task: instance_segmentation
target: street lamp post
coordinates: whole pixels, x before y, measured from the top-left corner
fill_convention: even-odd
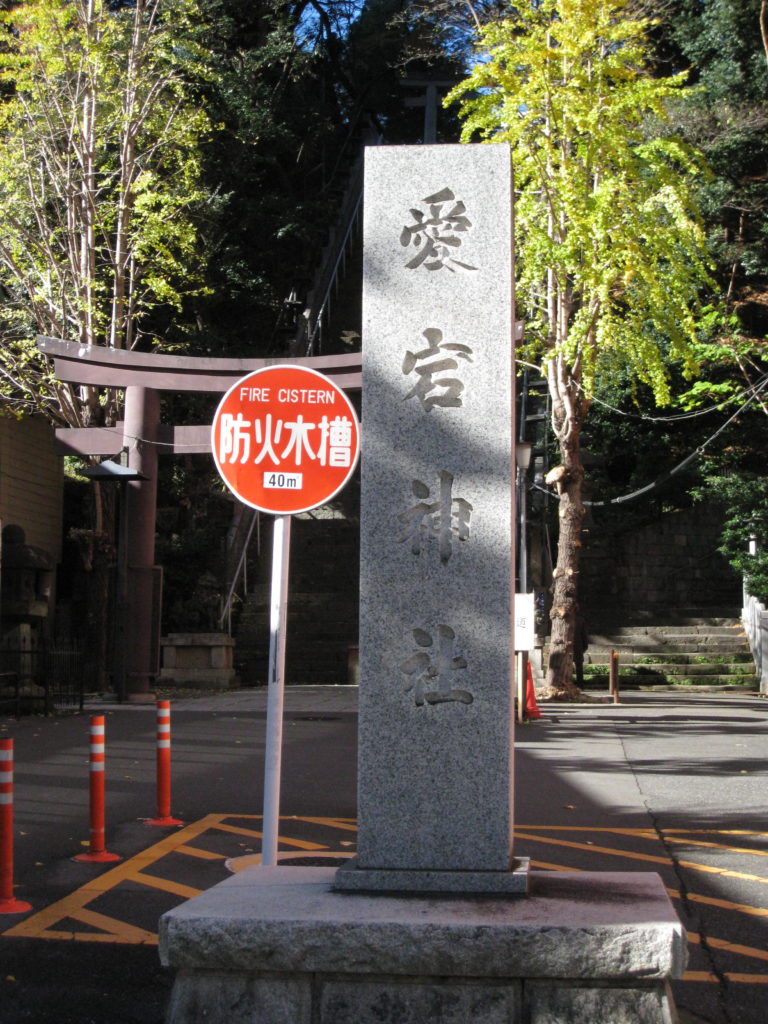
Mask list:
[[[519,523],[518,568],[518,594],[523,595],[528,593],[527,518],[527,497],[525,485],[525,477],[531,461],[532,444],[518,440],[515,447],[516,477],[516,499]],[[524,722],[526,711],[526,697],[527,670],[528,650],[519,650],[516,655],[517,665],[517,718],[520,723]]]
[[[525,479],[531,460],[533,445],[527,442],[518,441],[515,448],[517,495],[520,534],[518,563],[519,589],[520,593],[528,593],[528,565],[527,542],[527,494],[525,486]]]

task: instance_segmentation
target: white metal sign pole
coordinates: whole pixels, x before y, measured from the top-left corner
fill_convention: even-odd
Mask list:
[[[271,587],[270,627],[264,788],[263,809],[262,866],[275,866],[277,862],[284,691],[285,673],[285,648],[291,524],[291,515],[274,517]]]
[[[262,865],[275,866],[277,861],[288,582],[291,516],[324,505],[344,487],[354,470],[359,456],[360,430],[355,409],[341,388],[318,372],[305,367],[279,364],[256,370],[231,386],[218,405],[212,426],[211,447],[221,478],[235,495],[253,508],[274,515],[267,714],[263,811]],[[315,415],[322,404],[329,415]],[[278,443],[282,433],[284,448]]]

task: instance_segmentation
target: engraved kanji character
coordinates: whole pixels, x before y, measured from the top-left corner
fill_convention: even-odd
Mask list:
[[[400,671],[413,679],[405,688],[405,693],[413,690],[416,706],[455,702],[471,704],[474,698],[470,691],[451,686],[453,673],[467,668],[466,660],[461,652],[455,653],[455,631],[445,624],[437,624],[437,651],[427,652],[434,647],[434,637],[425,630],[418,628],[411,631],[415,644],[424,650],[418,651],[399,665]]]
[[[454,267],[472,271],[478,268],[454,259],[453,250],[459,249],[463,241],[457,235],[467,232],[472,225],[466,214],[465,203],[456,200],[451,189],[445,188],[421,200],[429,207],[428,215],[417,207],[410,210],[414,223],[403,227],[400,237],[401,246],[415,245],[421,251],[406,264],[407,269],[415,269],[422,265],[432,272],[444,268],[454,273]]]
[[[423,334],[429,345],[417,352],[407,351],[403,360],[402,371],[405,376],[416,372],[417,380],[413,387],[404,397],[403,401],[415,396],[429,412],[434,406],[445,407],[461,407],[463,402],[460,396],[464,389],[464,383],[457,377],[443,377],[435,379],[436,375],[459,368],[459,358],[472,363],[472,349],[465,344],[443,342],[443,332],[436,328],[427,328]],[[443,353],[450,353],[445,358]]]
[[[470,520],[473,506],[463,498],[452,498],[453,475],[446,471],[440,471],[439,476],[440,483],[439,496],[430,502],[431,493],[429,487],[420,480],[412,480],[412,494],[421,501],[400,513],[397,519],[406,527],[399,539],[400,543],[410,539],[412,554],[419,555],[422,543],[432,537],[437,537],[440,560],[444,565],[451,558],[453,538],[463,542],[470,536]]]

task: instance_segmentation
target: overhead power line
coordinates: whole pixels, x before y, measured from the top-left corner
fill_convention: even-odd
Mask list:
[[[704,452],[707,447],[751,404],[768,385],[768,374],[761,379],[759,384],[752,388],[749,398],[707,439],[675,466],[665,472],[648,484],[625,495],[610,499],[599,501],[584,500],[583,504],[592,508],[623,504],[657,489],[679,473]],[[533,488],[553,497],[551,490],[538,484],[534,484]]]
[[[704,450],[757,398],[759,394],[768,384],[768,377],[764,377],[759,388],[755,388],[749,398],[706,440],[676,466],[662,474],[653,482],[629,494],[604,501],[585,501],[584,504],[594,508],[623,503],[635,499],[643,494],[656,489],[680,472],[696,458],[703,454]]]

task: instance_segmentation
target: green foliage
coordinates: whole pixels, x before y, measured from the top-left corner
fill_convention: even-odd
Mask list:
[[[156,326],[159,311],[180,311],[186,297],[201,287],[200,252],[194,216],[208,198],[200,183],[201,142],[210,132],[209,119],[198,103],[193,86],[209,77],[197,0],[139,0],[133,5],[110,4],[107,0],[29,0],[0,15],[7,37],[0,79],[7,97],[0,107],[0,214],[4,226],[0,244],[0,335],[3,340],[2,391],[8,399],[52,413],[65,422],[80,423],[84,417],[79,396],[54,384],[33,350],[35,333],[118,348],[162,345]],[[89,418],[97,414],[98,402],[90,396]]]
[[[191,304],[193,317],[174,331],[179,343],[193,353],[242,356],[283,352],[291,324],[282,337],[276,328],[284,301],[294,289],[302,299],[315,271],[329,222],[333,220],[349,157],[339,159],[347,130],[347,102],[335,19],[309,18],[308,5],[275,0],[211,0],[205,6],[206,40],[214,73],[202,90],[202,102],[217,131],[203,149],[203,175],[216,199],[203,210],[199,225],[207,250],[206,282],[209,290]]]
[[[665,128],[667,103],[684,90],[683,75],[653,78],[648,37],[650,24],[628,0],[540,0],[511,8],[507,19],[487,24],[478,34],[481,57],[469,76],[447,99],[461,101],[462,139],[509,143],[515,182],[515,238],[518,311],[526,326],[527,358],[542,363],[552,401],[552,426],[559,445],[560,464],[547,475],[559,494],[557,564],[553,574],[552,627],[547,685],[552,694],[576,697],[569,672],[573,658],[583,515],[581,435],[599,379],[622,373],[646,387],[658,405],[670,402],[670,366],[690,377],[698,371],[694,354],[701,289],[710,283],[705,237],[691,182],[705,171],[698,153]]]
[[[699,183],[700,201],[707,225],[707,240],[716,264],[716,278],[722,295],[721,310],[713,310],[699,353],[703,377],[697,392],[686,397],[691,405],[725,391],[729,381],[735,390],[764,373],[764,349],[768,326],[768,182],[765,171],[768,155],[768,67],[759,28],[760,0],[675,0],[663,10],[663,19],[656,30],[661,53],[676,66],[689,66],[698,88],[684,99],[669,106],[673,127],[704,152],[712,172],[708,179]]]
[[[768,549],[764,548],[768,540],[768,477],[763,473],[740,469],[726,476],[714,474],[707,476],[704,487],[696,492],[698,497],[713,500],[721,505],[725,514],[725,522],[719,550],[736,570],[743,575],[748,592],[764,604],[768,604]],[[756,538],[758,549],[754,555],[749,552],[751,538]]]
[[[699,290],[709,280],[704,235],[690,182],[704,171],[698,154],[672,134],[646,133],[650,124],[665,122],[667,101],[683,92],[683,76],[655,79],[649,72],[648,22],[633,16],[625,0],[544,0],[520,6],[508,20],[486,26],[479,35],[480,62],[449,98],[462,99],[463,138],[510,143],[515,176],[519,303],[533,351],[545,360],[557,352],[590,392],[600,363],[626,364],[662,404],[669,400],[668,363],[677,362],[690,374],[696,370],[691,348],[696,336]]]

